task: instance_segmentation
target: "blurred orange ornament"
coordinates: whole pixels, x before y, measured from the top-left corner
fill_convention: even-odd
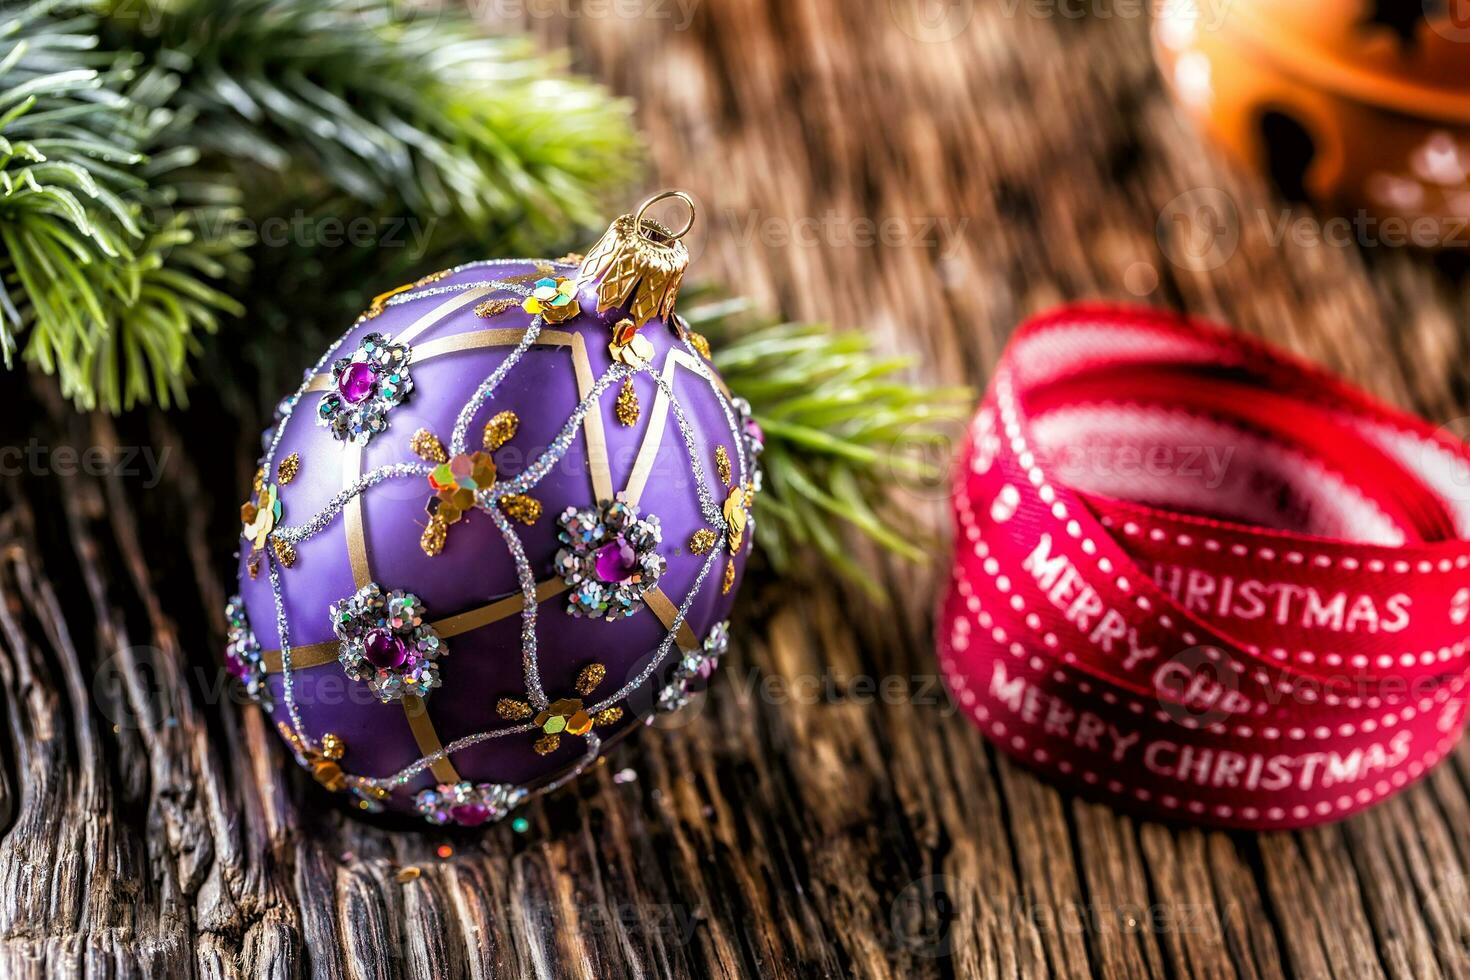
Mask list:
[[[1462,0],[1302,0],[1288,4],[1259,0],[1163,0],[1154,25],[1155,52],[1166,79],[1179,102],[1235,157],[1270,174],[1288,196],[1311,199],[1333,207],[1359,209],[1374,217],[1426,222],[1438,229],[1438,237],[1417,244],[1470,244],[1470,57],[1470,4]]]

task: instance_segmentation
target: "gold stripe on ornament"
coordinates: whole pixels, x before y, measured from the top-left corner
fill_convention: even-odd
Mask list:
[[[401,331],[391,337],[394,343],[410,344],[421,334],[441,320],[465,306],[470,305],[495,290],[493,285],[479,288],[467,290],[454,296],[435,307]]]
[[[475,630],[520,613],[524,606],[524,597],[519,593],[487,605],[431,624],[441,638],[451,637]],[[556,578],[538,584],[536,594],[538,604],[565,591],[568,587],[562,579]]]
[[[292,671],[319,666],[337,661],[340,647],[337,640],[330,641],[292,648]],[[263,652],[262,661],[265,671],[269,674],[282,673],[284,669],[280,650]]]
[[[682,366],[699,376],[704,369],[700,362],[683,350],[671,349],[667,355],[661,372],[664,383],[658,387],[650,415],[647,432],[641,445],[626,487],[619,499],[633,506],[638,504],[651,476],[667,425],[667,418],[669,411],[669,393],[673,390],[674,380],[677,368]]]
[[[363,519],[362,496],[359,492],[348,499],[343,511],[348,555],[355,584],[360,589],[372,582],[367,553],[366,537]],[[363,448],[355,443],[349,446],[344,456],[344,487],[352,487],[362,475]]]
[[[595,501],[613,500],[613,489],[604,432],[601,405],[596,410],[587,412],[584,417],[584,424],[589,465]],[[572,345],[574,366],[579,392],[579,400],[585,400],[595,385],[595,381],[587,353],[584,337],[579,333],[573,335]]]
[[[405,695],[402,699],[403,708],[411,730],[422,756],[430,756],[443,750],[443,745],[429,715],[424,700],[413,695]],[[461,776],[446,755],[431,764],[430,770],[440,784],[454,784],[461,781]]]
[[[438,305],[391,338],[394,342],[408,344],[441,319],[494,291],[496,287],[488,286],[476,289],[467,290]],[[313,377],[304,392],[317,392],[329,390],[332,386],[332,375],[330,369]],[[414,351],[414,356],[410,361],[410,368],[414,360],[419,360],[418,351]]]
[[[524,605],[523,596],[518,593],[470,611],[430,623],[431,627],[443,638],[464,634],[520,613]],[[340,646],[338,642],[334,640],[293,648],[292,652],[293,670],[319,666],[337,661]],[[563,580],[555,577],[538,584],[536,595],[539,604],[566,591],[567,587]],[[281,673],[283,668],[280,650],[264,652],[263,661],[266,672],[272,674]]]
[[[415,352],[415,363],[454,353],[503,346],[516,346],[524,338],[525,330],[517,328],[500,328],[475,331],[436,339],[420,346]],[[595,500],[612,500],[614,494],[608,459],[601,409],[587,412],[583,421],[589,468]],[[588,355],[585,339],[582,334],[558,330],[544,330],[538,335],[535,346],[570,347],[580,400],[586,399],[596,383]]]
[[[678,609],[665,593],[656,585],[642,595],[646,604],[667,628],[672,628],[678,613]],[[686,621],[680,624],[675,641],[682,650],[691,651],[700,649],[701,644]]]

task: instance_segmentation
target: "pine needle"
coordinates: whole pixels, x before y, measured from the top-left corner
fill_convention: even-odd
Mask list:
[[[863,334],[834,332],[823,325],[763,322],[738,301],[704,301],[690,296],[681,307],[690,326],[711,340],[715,364],[732,390],[749,401],[767,442],[761,458],[766,484],[755,505],[760,528],[755,539],[778,573],[791,573],[798,556],[812,552],[877,598],[883,598],[872,578],[854,560],[843,527],[850,527],[905,560],[920,561],[930,547],[914,516],[913,495],[943,496],[951,434],[972,405],[974,394],[967,388],[932,388],[907,380],[913,366],[908,359],[881,357]]]

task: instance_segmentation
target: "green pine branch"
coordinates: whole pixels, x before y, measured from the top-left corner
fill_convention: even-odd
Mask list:
[[[126,59],[98,52],[92,21],[64,3],[40,3],[0,22],[0,345],[7,368],[13,366],[16,352],[41,370],[58,375],[62,392],[83,407],[101,405],[114,411],[150,396],[165,402],[181,396],[187,373],[186,356],[198,331],[214,331],[221,315],[241,308],[210,282],[222,269],[193,244],[197,211],[171,212],[165,221],[155,220],[180,200],[151,186],[148,152],[172,121],[170,112],[147,101],[152,80]]]
[[[695,302],[680,306],[690,327],[710,339],[716,365],[730,389],[749,401],[765,436],[764,486],[757,503],[759,529],[755,539],[779,574],[791,573],[796,557],[813,551],[880,600],[881,592],[852,556],[841,527],[852,527],[883,548],[909,560],[922,560],[930,549],[915,517],[916,503],[947,495],[945,478],[954,430],[974,401],[968,388],[931,388],[906,380],[912,359],[881,357],[864,333],[834,332],[824,325],[769,322],[752,315],[741,301]]]
[[[464,11],[451,7],[429,11],[389,0],[109,0],[104,35],[116,48],[137,51],[178,76],[176,104],[194,115],[186,138],[204,154],[208,166],[231,172],[263,206],[256,213],[280,215],[291,201],[350,198],[338,215],[410,215],[435,222],[436,247],[457,243],[530,254],[562,241],[581,239],[608,204],[608,191],[634,176],[639,156],[628,107],[593,84],[564,74],[562,57],[539,52],[528,38],[486,36]]]
[[[572,78],[527,39],[484,37],[463,11],[417,12],[390,0],[49,0],[0,16],[0,351],[58,377],[63,392],[80,406],[120,410],[141,401],[181,401],[201,335],[239,317],[248,325],[245,348],[263,332],[268,342],[315,323],[343,323],[377,284],[489,253],[552,254],[590,235],[610,196],[636,169],[638,154],[627,107],[593,84]],[[293,220],[298,211],[311,220],[411,228],[411,248],[383,249],[322,242],[319,234],[268,242],[256,233],[274,219]]]

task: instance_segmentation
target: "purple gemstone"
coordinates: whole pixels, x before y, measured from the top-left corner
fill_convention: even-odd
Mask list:
[[[243,681],[246,677],[248,672],[248,667],[244,660],[232,652],[226,653],[226,665],[228,673],[238,679]]]
[[[343,398],[354,404],[361,402],[372,394],[376,381],[376,377],[372,367],[364,362],[356,362],[351,364],[344,370],[338,383],[338,389]]]
[[[595,558],[595,569],[598,576],[603,582],[616,583],[627,581],[636,569],[636,552],[620,535],[616,540],[598,549]]]
[[[755,440],[759,444],[764,445],[765,441],[765,437],[763,431],[757,422],[752,418],[746,420],[745,425],[746,434]]]
[[[458,804],[450,808],[450,816],[459,824],[465,826],[477,826],[486,822],[490,815],[489,808],[482,803],[473,802],[469,803]]]
[[[406,659],[407,653],[404,642],[389,631],[378,629],[370,632],[364,645],[364,654],[367,660],[379,669],[392,669],[402,666]]]

